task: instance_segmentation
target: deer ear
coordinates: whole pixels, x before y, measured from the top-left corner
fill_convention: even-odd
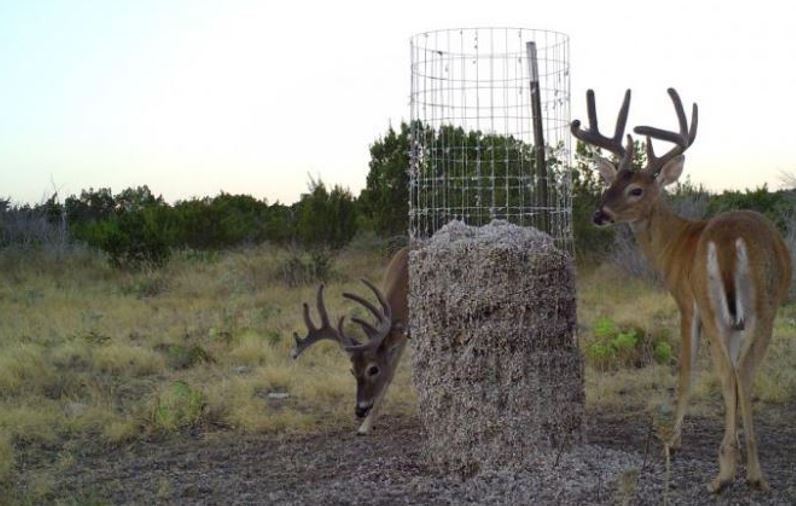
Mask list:
[[[599,171],[599,172],[607,184],[611,185],[616,177],[617,171],[616,166],[609,160],[601,157],[595,157],[596,166],[594,168]]]
[[[685,156],[680,155],[667,162],[662,168],[656,178],[657,186],[664,187],[678,180],[682,173],[684,166]]]

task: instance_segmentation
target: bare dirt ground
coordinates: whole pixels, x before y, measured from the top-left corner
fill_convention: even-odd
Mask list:
[[[665,462],[646,415],[592,413],[587,445],[565,454],[543,455],[516,471],[485,472],[468,479],[444,476],[426,466],[422,457],[423,440],[417,420],[412,417],[384,417],[378,431],[369,437],[356,437],[353,426],[331,432],[300,436],[206,436],[199,434],[161,442],[149,441],[111,450],[88,443],[73,450],[73,464],[59,474],[51,498],[71,498],[70,503],[213,505],[325,504],[664,504]],[[672,461],[668,500],[671,505],[759,504],[796,505],[796,406],[760,409],[756,417],[761,460],[773,491],[766,493],[748,489],[743,479],[744,465],[739,466],[737,483],[717,497],[707,493],[705,486],[717,469],[716,454],[722,430],[721,418],[689,418],[686,422],[682,450]],[[23,451],[19,486],[25,487],[26,476],[54,466],[60,451],[40,449]]]

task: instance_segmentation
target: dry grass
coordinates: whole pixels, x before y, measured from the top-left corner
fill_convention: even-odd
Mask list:
[[[222,254],[209,260],[179,255],[161,271],[132,274],[110,270],[100,258],[84,253],[54,261],[39,258],[17,259],[0,258],[0,313],[14,317],[0,319],[0,483],[14,473],[16,445],[75,441],[86,438],[112,445],[154,433],[178,432],[194,426],[206,431],[301,432],[332,426],[356,428],[352,419],[355,386],[346,357],[330,342],[316,346],[297,361],[289,359],[292,331],[304,332],[300,311],[301,301],[313,301],[315,286],[288,287],[282,275],[286,251],[266,246]],[[669,295],[643,281],[628,280],[609,266],[579,273],[579,339],[587,344],[596,319],[602,316],[668,338],[677,357],[678,313]],[[606,373],[587,368],[587,399],[591,406],[619,410],[645,409],[652,400],[670,399],[675,382],[676,360],[670,363]],[[788,403],[796,390],[796,304],[783,309],[768,356],[757,381],[757,395],[761,402]],[[387,259],[374,252],[352,251],[339,254],[327,290],[327,304],[332,315],[354,308],[340,296],[343,291],[361,291],[360,276],[378,281]],[[720,410],[720,397],[704,345],[691,410]],[[410,413],[416,406],[406,357],[387,396],[386,413]],[[35,485],[39,494],[47,494],[48,478]],[[288,393],[288,399],[272,399],[268,393]]]
[[[601,316],[608,316],[619,325],[638,327],[651,334],[665,337],[672,346],[672,361],[668,364],[655,364],[639,369],[623,369],[610,373],[586,367],[587,402],[593,406],[614,409],[651,409],[672,400],[675,392],[679,347],[679,313],[673,300],[665,290],[641,279],[629,279],[614,266],[604,265],[580,273],[578,296],[579,339],[583,346],[590,341],[594,322]],[[796,304],[792,301],[779,310],[772,340],[765,359],[756,376],[754,399],[761,402],[778,404],[792,401],[796,394]],[[702,337],[689,410],[691,414],[713,415],[722,411],[723,407],[718,379],[714,373],[705,336]]]
[[[284,283],[282,269],[287,252],[266,246],[223,254],[209,261],[180,256],[160,272],[121,273],[107,268],[101,258],[85,254],[63,258],[58,265],[46,258],[0,258],[0,264],[14,268],[0,271],[0,313],[15,317],[0,319],[0,427],[4,436],[0,454],[6,456],[16,442],[50,442],[62,437],[89,435],[107,443],[118,443],[152,431],[179,430],[189,425],[256,431],[308,430],[327,424],[349,423],[354,386],[345,357],[331,344],[320,345],[295,362],[289,358],[292,331],[304,331],[300,315],[301,301],[314,299],[314,286],[290,288]],[[360,290],[358,279],[363,275],[378,281],[386,259],[375,253],[340,254],[327,293],[328,306],[335,314],[353,308],[339,296],[345,290]],[[400,372],[390,409],[411,409],[406,369]],[[268,400],[268,392],[287,392],[290,398],[282,403]],[[190,394],[186,400],[174,385],[184,385]]]
[[[0,434],[0,484],[4,483],[11,476],[15,461],[14,451],[11,439],[11,435],[4,432]]]

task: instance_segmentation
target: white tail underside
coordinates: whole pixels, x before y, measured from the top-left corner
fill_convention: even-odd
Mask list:
[[[753,324],[752,285],[749,276],[749,261],[746,245],[742,239],[738,238],[735,242],[736,255],[733,275],[734,285],[734,315],[731,311],[726,288],[723,283],[715,243],[708,242],[707,270],[708,274],[708,288],[716,319],[716,324],[725,338],[729,356],[733,364],[737,364],[744,341],[744,337],[748,335]]]

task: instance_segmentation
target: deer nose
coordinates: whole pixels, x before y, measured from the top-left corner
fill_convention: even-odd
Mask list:
[[[612,221],[609,215],[602,210],[602,208],[598,208],[593,214],[593,223],[596,225],[601,226],[608,222]]]
[[[364,418],[369,412],[371,410],[372,404],[370,404],[358,403],[355,408],[355,413],[358,418]]]

